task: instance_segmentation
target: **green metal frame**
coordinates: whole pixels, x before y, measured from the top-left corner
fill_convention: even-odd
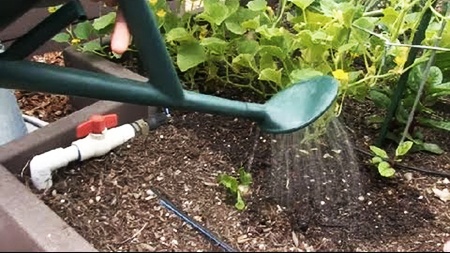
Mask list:
[[[20,60],[25,58],[50,39],[56,34],[68,26],[68,25],[77,20],[82,21],[86,20],[86,15],[81,4],[78,0],[74,0],[67,3],[56,11],[56,12],[46,18],[32,29],[15,41],[4,53],[0,54],[0,60]],[[25,10],[29,8],[28,6],[24,6]]]
[[[131,32],[143,65],[148,74],[149,82],[141,82],[75,69],[19,60],[24,57],[41,42],[50,38],[59,31],[60,25],[55,23],[65,24],[74,18],[86,16],[80,10],[78,1],[72,1],[38,25],[31,36],[26,37],[19,41],[17,46],[11,46],[4,54],[0,54],[0,87],[15,89],[20,89],[86,97],[145,105],[173,107],[188,110],[247,118],[258,123],[264,132],[281,133],[291,132],[304,127],[310,124],[319,117],[331,106],[337,95],[338,89],[338,84],[336,80],[328,76],[317,77],[295,85],[277,94],[264,104],[250,103],[216,97],[197,93],[183,89],[168,53],[163,39],[157,27],[155,18],[145,0],[118,0]],[[30,38],[39,42],[35,43]]]

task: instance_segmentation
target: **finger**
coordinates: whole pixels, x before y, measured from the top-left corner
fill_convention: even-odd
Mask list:
[[[130,33],[127,24],[121,11],[119,10],[117,13],[114,29],[113,33],[111,37],[111,47],[112,51],[118,54],[123,54],[128,48],[130,40]]]

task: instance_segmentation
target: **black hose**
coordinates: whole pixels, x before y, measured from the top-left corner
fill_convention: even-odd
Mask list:
[[[169,210],[173,212],[187,223],[197,230],[207,238],[223,249],[226,252],[238,252],[230,246],[221,240],[209,230],[198,223],[191,218],[185,213],[176,207],[165,195],[160,192],[162,191],[157,190],[154,188],[150,189],[157,195],[160,201],[161,205],[162,205]]]
[[[164,124],[168,121],[169,117],[165,112],[160,112],[162,113],[155,113],[149,116],[146,120],[147,124],[148,123],[150,131],[151,130],[153,130]]]
[[[428,174],[435,176],[444,177],[450,178],[450,173],[443,172],[430,170],[426,169],[409,166],[396,163],[395,166],[402,169],[410,170],[423,173]],[[354,148],[355,150],[365,155],[369,156],[373,156],[375,155],[371,153],[362,149],[355,147]]]

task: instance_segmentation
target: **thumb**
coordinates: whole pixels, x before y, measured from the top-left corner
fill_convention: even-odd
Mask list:
[[[127,24],[123,15],[121,11],[119,10],[118,9],[116,19],[113,32],[111,38],[111,47],[112,51],[118,54],[123,54],[128,48],[130,41],[130,33]]]

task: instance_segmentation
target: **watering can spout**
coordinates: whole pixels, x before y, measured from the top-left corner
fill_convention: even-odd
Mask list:
[[[286,133],[295,131],[305,127],[314,122],[330,108],[336,98],[338,91],[338,81],[330,76],[319,76],[293,85],[277,94],[265,103],[266,119],[260,123],[260,127],[263,131],[274,133]]]
[[[181,107],[190,110],[247,118],[256,122],[263,131],[271,133],[287,133],[295,131],[307,126],[313,122],[323,114],[332,104],[337,96],[338,88],[337,80],[329,76],[318,76],[292,85],[288,88],[276,94],[264,104],[250,103],[226,99],[185,91],[184,100]]]

